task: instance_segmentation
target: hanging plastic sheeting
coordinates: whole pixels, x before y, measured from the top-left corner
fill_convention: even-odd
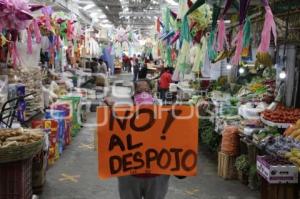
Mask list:
[[[185,15],[182,22],[181,32],[181,36],[182,46],[180,51],[179,54],[177,62],[177,67],[178,67],[180,72],[185,72],[185,70],[187,66],[189,58],[189,52],[191,37],[189,29],[189,25],[187,15]]]
[[[234,65],[238,65],[240,60],[243,49],[243,26],[245,21],[248,8],[249,8],[250,0],[240,0],[240,10],[239,15],[240,13],[239,24],[239,30],[234,40],[233,41],[233,46],[235,43],[236,49],[235,53],[231,61],[232,64]]]
[[[210,60],[214,60],[217,57],[217,53],[214,45],[215,43],[215,36],[217,24],[218,17],[220,12],[220,7],[218,7],[215,3],[213,6],[213,13],[212,30],[209,37],[208,42],[208,55]]]
[[[249,47],[251,39],[251,22],[249,16],[248,18],[247,16],[246,21],[243,28],[243,48],[245,48]]]
[[[268,0],[262,0],[266,11],[264,24],[261,36],[261,40],[260,44],[258,48],[258,52],[262,52],[264,53],[268,52],[270,44],[271,36],[272,33],[274,37],[275,45],[277,45],[277,40],[276,25],[274,21],[274,19],[272,11],[269,5]]]
[[[223,12],[219,21],[218,28],[218,46],[217,50],[220,51],[224,50],[224,43],[226,40],[226,32],[224,18],[225,15],[231,6],[233,1],[234,0],[227,0]]]

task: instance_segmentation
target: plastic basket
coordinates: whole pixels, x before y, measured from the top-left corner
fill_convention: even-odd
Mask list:
[[[31,158],[24,160],[15,162],[5,163],[0,164],[0,199],[31,199],[32,197],[32,158]]]

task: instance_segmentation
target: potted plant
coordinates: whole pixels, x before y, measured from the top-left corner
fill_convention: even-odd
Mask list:
[[[243,184],[247,185],[248,183],[248,177],[250,166],[248,158],[246,155],[242,155],[240,156],[236,159],[235,166],[238,172],[238,178]]]

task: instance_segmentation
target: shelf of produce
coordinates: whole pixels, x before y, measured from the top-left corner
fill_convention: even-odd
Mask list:
[[[263,116],[262,114],[260,118],[261,120],[264,124],[269,126],[272,127],[283,128],[285,129],[287,128],[292,124],[288,123],[277,123],[267,120],[263,117]]]

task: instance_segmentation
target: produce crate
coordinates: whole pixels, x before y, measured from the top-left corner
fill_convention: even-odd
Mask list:
[[[236,156],[231,156],[226,154],[222,152],[219,152],[218,155],[218,175],[226,180],[230,180],[238,178],[237,177],[237,172],[235,166]]]
[[[240,153],[242,154],[246,154],[248,157],[248,161],[249,159],[250,164],[256,164],[256,157],[258,153],[256,146],[250,141],[246,139],[242,138],[240,140]]]
[[[287,184],[285,183],[297,184],[298,182],[298,168],[292,164],[288,165],[270,165],[265,159],[266,156],[257,156],[257,170],[260,175],[271,184],[278,184],[282,183]]]
[[[13,162],[0,164],[0,199],[31,199],[32,195],[32,158],[29,159],[15,162]]]
[[[269,182],[262,178],[261,193],[261,199],[298,199],[298,193],[297,184],[273,184],[267,183]]]

